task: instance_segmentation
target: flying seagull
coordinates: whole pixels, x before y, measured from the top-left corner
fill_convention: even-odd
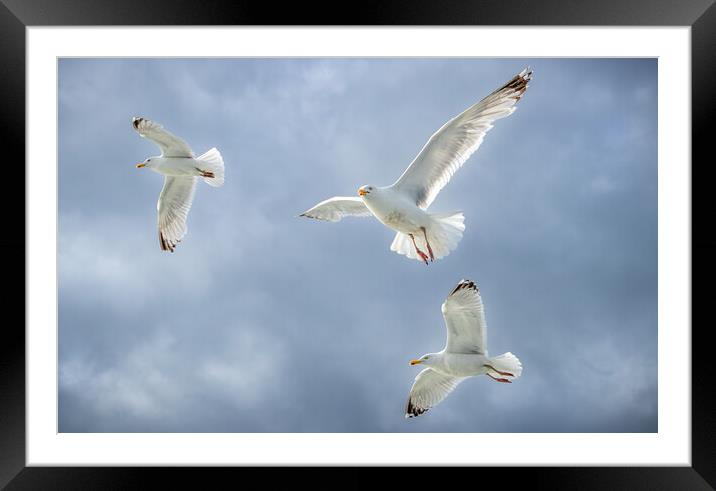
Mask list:
[[[465,229],[463,212],[435,214],[426,211],[439,192],[449,181],[453,175],[481,144],[485,135],[492,127],[495,120],[508,116],[516,109],[515,105],[527,89],[532,73],[530,69],[525,69],[501,87],[445,124],[434,133],[410,165],[395,183],[386,187],[367,185],[358,188],[358,197],[334,197],[323,201],[300,215],[307,217],[336,222],[347,216],[374,216],[382,223],[397,232],[390,249],[409,258],[427,262],[446,256],[457,247]]]
[[[160,124],[141,117],[134,117],[132,124],[134,129],[143,137],[150,139],[159,146],[162,152],[160,156],[147,158],[143,163],[135,164],[137,168],[148,168],[165,176],[164,185],[157,202],[159,242],[162,250],[172,252],[187,232],[186,220],[193,201],[197,177],[201,177],[208,184],[215,187],[223,186],[224,180],[224,164],[222,156],[215,147],[197,158],[186,142],[167,131]]]
[[[486,346],[486,325],[483,304],[479,290],[473,281],[462,280],[455,287],[441,307],[447,330],[447,339],[445,348],[440,352],[427,354],[418,359],[410,360],[410,365],[424,365],[428,367],[419,373],[415,379],[406,405],[405,418],[421,415],[440,402],[460,383],[468,377],[486,374],[497,382],[508,383],[521,375],[522,365],[518,358],[510,352],[494,357],[489,357]]]

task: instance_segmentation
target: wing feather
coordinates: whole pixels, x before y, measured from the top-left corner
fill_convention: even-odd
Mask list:
[[[484,308],[479,290],[473,281],[462,280],[456,286],[441,307],[447,330],[447,339],[445,351],[453,353],[480,354],[487,355],[486,342],[486,325]]]
[[[188,213],[192,205],[196,186],[196,177],[175,177],[167,176],[157,204],[158,218],[158,230],[161,250],[172,252],[187,232],[186,222]]]
[[[132,124],[135,130],[143,137],[151,140],[159,146],[162,152],[162,157],[194,157],[193,152],[187,143],[166,130],[160,124],[141,117],[134,117]]]
[[[336,222],[347,216],[368,216],[372,215],[360,197],[333,197],[319,203],[299,216],[302,216],[311,218]]]
[[[409,397],[406,404],[405,413],[406,418],[419,416],[444,400],[447,395],[453,391],[458,384],[464,380],[464,377],[454,377],[442,374],[430,368],[426,368],[418,374],[411,389]]]
[[[533,71],[525,69],[501,87],[456,117],[449,121],[434,133],[410,165],[392,187],[411,196],[419,207],[426,209],[433,201],[439,192],[450,180],[453,175],[478,148],[482,142],[485,135],[492,127],[494,121],[512,114],[516,108],[514,107],[526,90]]]

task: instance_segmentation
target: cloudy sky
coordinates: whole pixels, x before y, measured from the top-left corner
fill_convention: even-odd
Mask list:
[[[60,59],[59,68],[59,430],[63,432],[657,432],[657,61],[618,59]],[[331,195],[353,195],[362,184],[388,185],[396,179],[436,129],[529,65],[534,69],[533,81],[514,115],[497,122],[480,147],[431,206],[431,212],[464,211],[467,229],[457,251],[428,267],[389,251],[394,233],[373,219],[351,218],[336,224],[297,218],[298,214]],[[443,348],[446,336],[439,305],[461,277],[477,281],[485,301],[490,354],[513,351],[524,364],[523,376],[510,386],[480,376],[462,383],[444,402],[420,418],[403,419],[404,404],[418,368],[407,365],[411,358]],[[132,130],[131,117],[140,115],[157,121],[186,140],[198,154],[215,145],[226,159],[226,185],[216,189],[200,183],[188,223],[188,234],[173,255],[159,251],[155,207],[163,177],[133,166],[159,150]]]

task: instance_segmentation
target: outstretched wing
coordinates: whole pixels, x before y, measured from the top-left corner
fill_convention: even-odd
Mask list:
[[[162,152],[162,157],[194,157],[192,150],[186,142],[166,130],[159,124],[141,117],[134,117],[132,124],[134,128],[140,135],[153,141],[159,146]]]
[[[418,374],[411,389],[405,410],[405,418],[418,416],[424,413],[442,401],[458,384],[464,380],[464,377],[453,377],[441,374],[431,368],[426,368]]]
[[[441,127],[429,140],[407,169],[393,185],[394,188],[409,195],[419,207],[426,209],[433,201],[439,192],[450,180],[453,175],[478,148],[495,120],[508,116],[515,110],[515,105],[521,98],[528,86],[532,72],[525,69],[504,85]]]
[[[486,326],[484,308],[478,287],[472,281],[462,280],[457,285],[442,305],[441,309],[446,324],[447,334],[446,351],[453,353],[478,354],[487,354],[486,341]]]
[[[321,202],[300,215],[301,216],[330,221],[335,222],[339,221],[346,216],[370,216],[372,214],[364,204],[361,198],[357,197],[334,197]]]
[[[196,177],[175,177],[167,176],[157,204],[158,218],[158,230],[161,250],[173,252],[178,243],[183,238],[187,231],[186,220],[193,201],[196,184]]]

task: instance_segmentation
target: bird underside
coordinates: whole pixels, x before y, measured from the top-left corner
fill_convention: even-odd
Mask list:
[[[464,228],[462,212],[446,214],[429,214],[429,223],[420,223],[410,227],[390,227],[398,231],[391,246],[391,250],[400,254],[427,264],[434,262],[446,256],[456,248],[461,238]]]

